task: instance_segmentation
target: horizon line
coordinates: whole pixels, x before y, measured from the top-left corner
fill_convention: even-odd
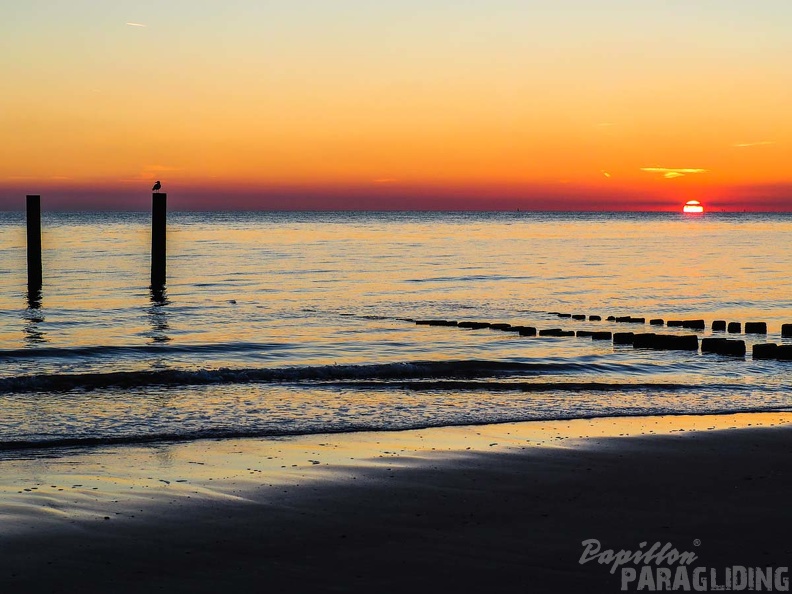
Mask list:
[[[296,208],[292,209],[280,208],[240,209],[236,208],[228,209],[180,209],[169,209],[168,213],[451,213],[532,213],[536,214],[557,213],[571,213],[590,214],[609,213],[632,214],[691,214],[675,209],[519,209],[505,209],[501,208],[489,209],[435,209],[431,208],[421,209],[412,208],[404,209],[397,209],[387,208],[379,209],[329,208],[325,209],[311,208]],[[150,213],[151,209],[142,208],[87,209],[55,207],[47,210],[42,209],[42,214],[48,212],[71,213]],[[786,210],[767,210],[711,208],[701,213],[694,213],[699,216],[713,214],[792,214],[792,209]],[[0,212],[25,212],[24,204],[17,208],[0,208]]]

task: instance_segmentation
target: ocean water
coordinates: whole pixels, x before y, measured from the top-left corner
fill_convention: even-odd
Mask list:
[[[792,214],[777,214],[491,213],[168,213],[168,284],[164,296],[149,291],[150,214],[146,213],[45,213],[43,220],[44,285],[40,300],[27,296],[24,213],[4,212],[0,222],[0,457],[62,453],[76,447],[231,436],[263,436],[407,428],[539,419],[780,410],[792,409],[791,362],[753,360],[749,351],[755,342],[792,343],[780,335],[781,323],[792,323]],[[691,330],[609,322],[608,315],[706,320],[707,329],[698,336],[725,335],[709,331],[712,320],[768,322],[768,335],[729,335],[746,341],[749,353],[743,358],[688,351],[653,351],[575,337],[523,337],[511,332],[415,325],[417,319],[499,322],[547,328],[691,334]],[[603,316],[599,322],[559,318],[556,312]]]

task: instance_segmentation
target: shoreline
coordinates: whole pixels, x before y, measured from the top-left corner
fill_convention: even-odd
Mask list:
[[[281,586],[296,591],[428,591],[453,587],[459,591],[475,591],[493,580],[538,592],[619,592],[619,580],[604,566],[578,563],[583,539],[598,538],[606,549],[636,549],[640,541],[671,543],[679,550],[691,549],[693,539],[705,543],[695,552],[712,567],[777,563],[790,559],[788,499],[792,461],[792,412],[668,417],[628,417],[528,422],[387,432],[317,435],[269,439],[239,439],[107,448],[55,458],[0,460],[0,514],[2,521],[0,585],[30,591],[68,591],[69,579],[79,580],[81,591],[166,591],[215,591],[222,583],[248,589]]]
[[[463,422],[413,427],[335,429],[331,430],[264,434],[240,432],[234,432],[202,435],[168,436],[161,435],[111,438],[55,438],[48,440],[26,442],[6,441],[0,443],[0,463],[17,459],[52,458],[85,455],[114,449],[183,446],[197,443],[240,440],[245,441],[254,440],[258,441],[319,438],[325,436],[349,436],[371,434],[394,434],[414,432],[439,431],[480,427],[517,426],[524,424],[535,424],[556,425],[581,422],[596,422],[612,420],[638,420],[650,418],[690,418],[729,417],[737,415],[776,415],[792,414],[792,410],[785,407],[775,410],[745,410],[737,412],[666,412],[650,414],[598,415],[518,420]]]

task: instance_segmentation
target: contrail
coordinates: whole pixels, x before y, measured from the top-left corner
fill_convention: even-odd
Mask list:
[[[128,22],[124,24],[135,27],[146,27],[146,25],[144,24],[129,22]]]

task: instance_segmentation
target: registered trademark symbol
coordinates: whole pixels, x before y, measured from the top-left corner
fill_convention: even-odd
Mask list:
[[[701,544],[701,540],[699,539],[694,539],[693,544],[695,545],[693,546],[699,547]]]

